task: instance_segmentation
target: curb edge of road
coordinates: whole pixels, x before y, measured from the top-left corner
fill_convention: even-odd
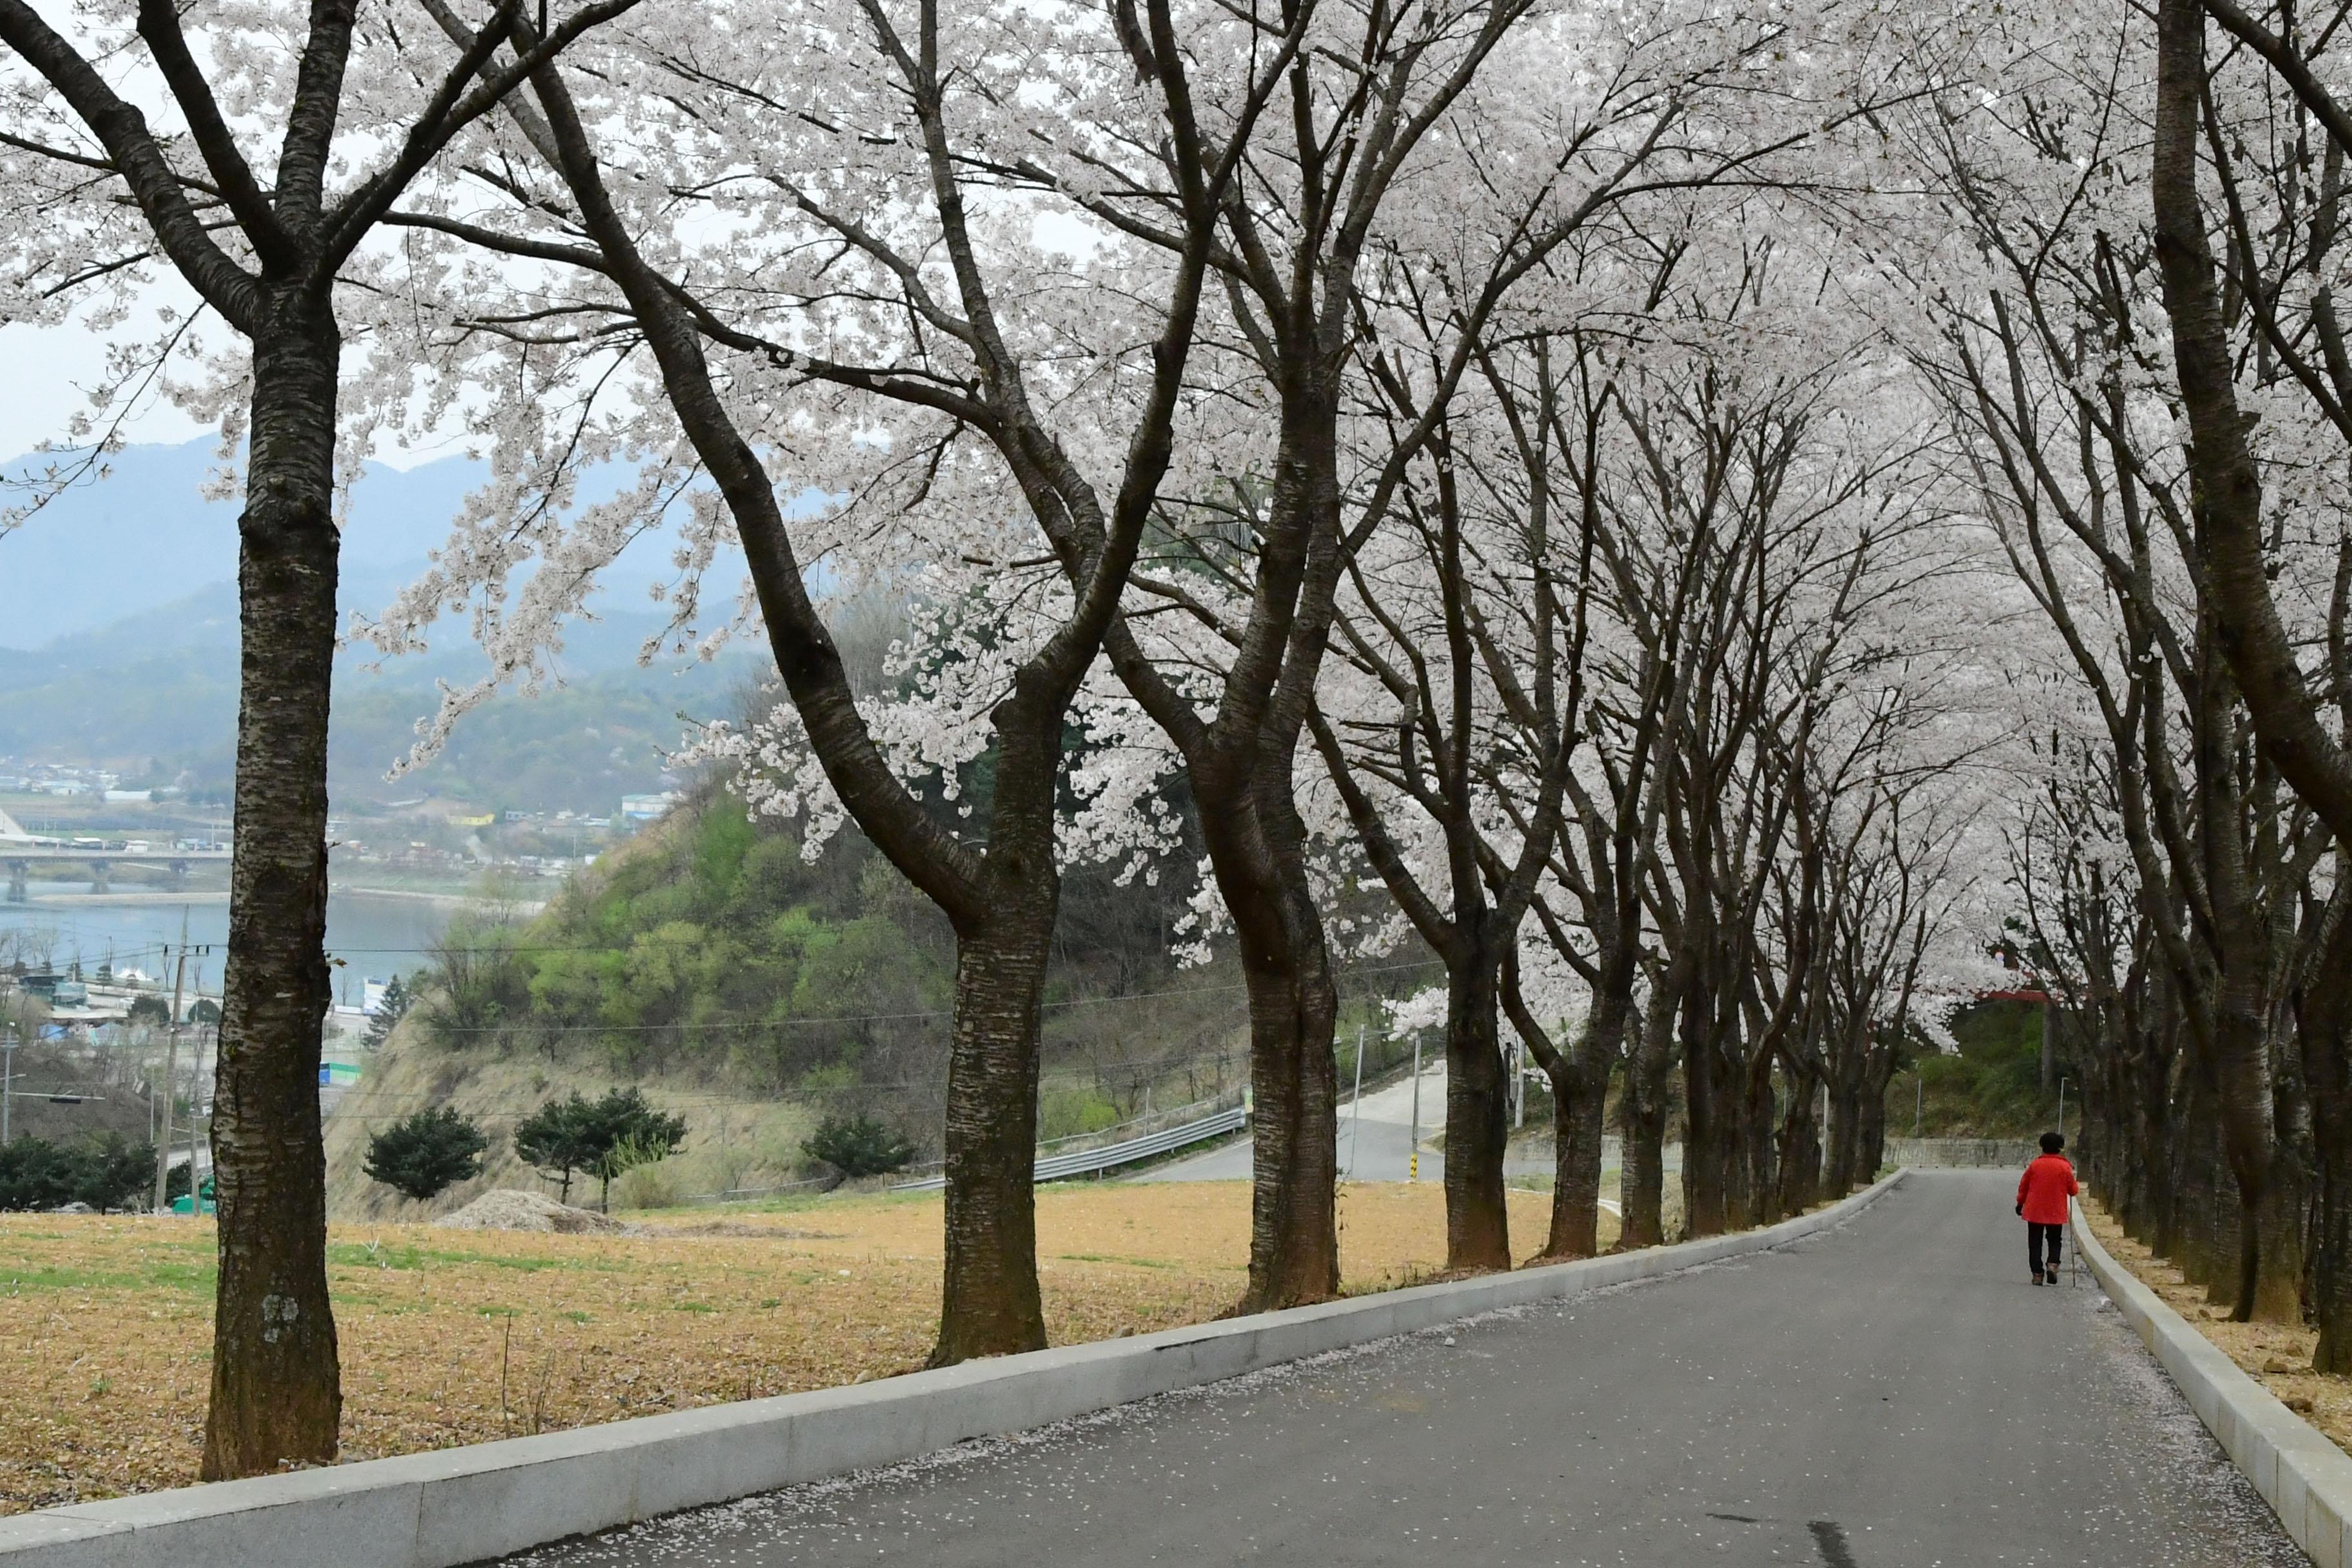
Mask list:
[[[189,1563],[264,1568],[455,1568],[668,1514],[888,1465],[979,1438],[997,1436],[1500,1310],[1557,1300],[1783,1247],[1842,1224],[1896,1186],[1907,1173],[1899,1170],[1837,1204],[1773,1226],[1601,1258],[1405,1289],[1134,1336],[984,1360],[867,1383],[274,1476],[190,1487],[0,1517],[0,1568],[183,1568]]]
[[[2334,1442],[2290,1410],[2105,1249],[2085,1222],[2079,1203],[2073,1209],[2071,1227],[2078,1254],[2112,1302],[2178,1386],[2200,1419],[2275,1513],[2286,1531],[2319,1568],[2352,1568],[2352,1460]]]

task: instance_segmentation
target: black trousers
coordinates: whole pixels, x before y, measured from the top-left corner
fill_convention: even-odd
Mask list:
[[[2061,1237],[2064,1227],[2061,1225],[2028,1222],[2029,1258],[2031,1269],[2038,1273],[2045,1268],[2053,1275],[2059,1266]],[[2046,1244],[2047,1264],[2043,1263]]]

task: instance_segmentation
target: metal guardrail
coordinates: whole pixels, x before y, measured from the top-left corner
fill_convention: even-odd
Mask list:
[[[1931,1168],[2000,1168],[2021,1169],[2040,1152],[2037,1143],[2029,1140],[1936,1138],[1919,1139],[1889,1137],[1885,1142],[1883,1157],[1887,1164]]]
[[[1163,1154],[1245,1127],[1248,1114],[1244,1108],[1237,1106],[1197,1121],[1099,1148],[1042,1158],[1035,1163],[1034,1180],[1040,1183],[1096,1173]],[[910,1192],[943,1189],[946,1181],[943,1175],[892,1186],[892,1192]]]
[[[688,1205],[722,1205],[767,1196],[810,1187],[824,1186],[831,1178],[822,1176],[759,1188],[735,1188],[716,1192],[688,1194],[684,1201]]]

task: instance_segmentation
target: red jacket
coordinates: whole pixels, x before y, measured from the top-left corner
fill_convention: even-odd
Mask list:
[[[2021,1206],[2022,1217],[2030,1223],[2062,1225],[2069,1220],[2069,1199],[2080,1191],[2070,1162],[2062,1154],[2045,1153],[2033,1160],[2024,1172],[2020,1184],[2017,1201]]]

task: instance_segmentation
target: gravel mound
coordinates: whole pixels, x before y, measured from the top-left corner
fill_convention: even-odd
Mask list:
[[[435,1226],[447,1228],[566,1233],[621,1233],[626,1228],[621,1222],[605,1215],[567,1205],[539,1193],[517,1189],[494,1189],[457,1210],[432,1221]]]

